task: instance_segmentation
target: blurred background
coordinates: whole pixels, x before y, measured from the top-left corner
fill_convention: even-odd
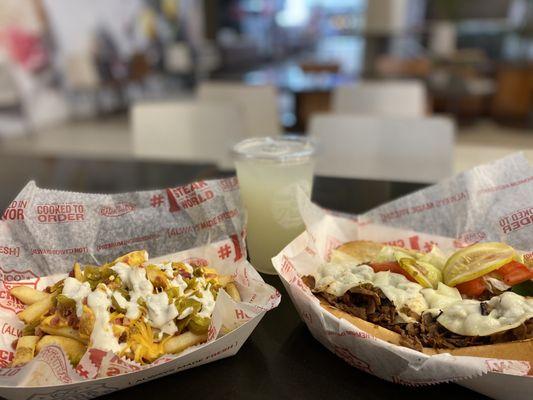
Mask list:
[[[290,133],[315,137],[321,149],[317,174],[354,178],[388,179],[411,182],[431,182],[521,149],[533,161],[533,0],[91,0],[2,0],[0,7],[0,154],[4,159],[1,170],[4,182],[31,157],[121,160],[156,160],[173,163],[199,163],[230,169],[229,148],[244,137]],[[402,172],[394,162],[411,165]]]

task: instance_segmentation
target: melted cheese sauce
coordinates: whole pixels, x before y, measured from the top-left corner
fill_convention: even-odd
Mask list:
[[[480,301],[474,300],[465,300],[456,303],[444,309],[442,313],[437,319],[438,322],[449,330],[460,335],[471,336],[486,336],[498,332],[514,328],[518,326],[528,319],[533,317],[533,298],[525,298],[517,294],[510,292],[506,292],[502,294],[494,297],[487,301],[490,312],[488,315],[482,315],[481,310]]]

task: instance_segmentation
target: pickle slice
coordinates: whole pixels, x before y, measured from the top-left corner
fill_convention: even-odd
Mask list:
[[[398,262],[401,268],[406,271],[409,275],[415,279],[417,283],[426,288],[432,288],[437,289],[438,283],[442,281],[442,274],[440,270],[429,263],[417,260],[410,258],[405,257],[400,259],[399,257]]]

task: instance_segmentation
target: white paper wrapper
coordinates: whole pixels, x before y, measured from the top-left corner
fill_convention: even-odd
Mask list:
[[[515,155],[488,165],[478,167],[441,183],[379,207],[362,216],[352,217],[326,211],[300,196],[300,210],[306,225],[306,231],[292,242],[273,259],[273,263],[300,315],[316,339],[351,365],[389,381],[411,385],[420,385],[454,381],[496,398],[508,398],[510,392],[507,385],[490,385],[496,379],[501,382],[503,377],[513,384],[513,398],[528,398],[533,388],[533,378],[527,375],[530,368],[529,362],[472,357],[461,357],[444,354],[430,356],[380,340],[324,310],[317,299],[299,277],[314,273],[319,266],[329,260],[331,251],[343,243],[354,240],[373,240],[415,249],[430,250],[433,243],[444,249],[451,249],[479,241],[504,241],[522,250],[532,252],[533,210],[531,202],[533,198],[533,170],[521,155]]]
[[[2,331],[0,338],[0,396],[10,399],[59,398],[87,399],[232,355],[236,353],[267,311],[279,305],[280,295],[276,289],[264,283],[260,276],[247,261],[243,241],[245,219],[242,213],[236,178],[196,183],[166,190],[110,195],[72,193],[38,189],[32,181],[24,188],[4,214],[0,226],[0,324]],[[148,250],[151,260],[185,261],[211,266],[221,273],[233,275],[243,301],[237,304],[223,290],[219,293],[213,314],[207,343],[189,349],[178,355],[165,355],[151,365],[143,366],[97,349],[89,349],[74,371],[60,347],[51,346],[41,351],[33,361],[20,368],[7,368],[14,354],[11,344],[24,326],[15,315],[24,306],[7,292],[15,285],[26,285],[41,289],[65,277],[75,261],[83,263],[100,263],[110,261],[123,254],[138,249]]]

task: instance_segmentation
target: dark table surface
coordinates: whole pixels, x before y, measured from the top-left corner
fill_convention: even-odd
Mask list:
[[[278,277],[263,275],[264,279],[282,293],[282,300],[280,306],[267,314],[238,353],[234,356],[113,393],[104,397],[111,399],[320,399],[382,399],[386,398],[431,399],[483,398],[483,396],[454,384],[444,384],[428,387],[408,387],[389,383],[351,367],[316,341],[301,321]],[[222,174],[210,166],[183,165],[149,162],[98,160],[3,156],[0,160],[0,209],[4,209],[28,180],[35,179],[40,187],[86,192],[118,192],[175,186],[196,179],[213,178]],[[319,204],[339,211],[360,212],[423,187],[419,184],[325,178],[317,177],[314,184],[313,199]]]

